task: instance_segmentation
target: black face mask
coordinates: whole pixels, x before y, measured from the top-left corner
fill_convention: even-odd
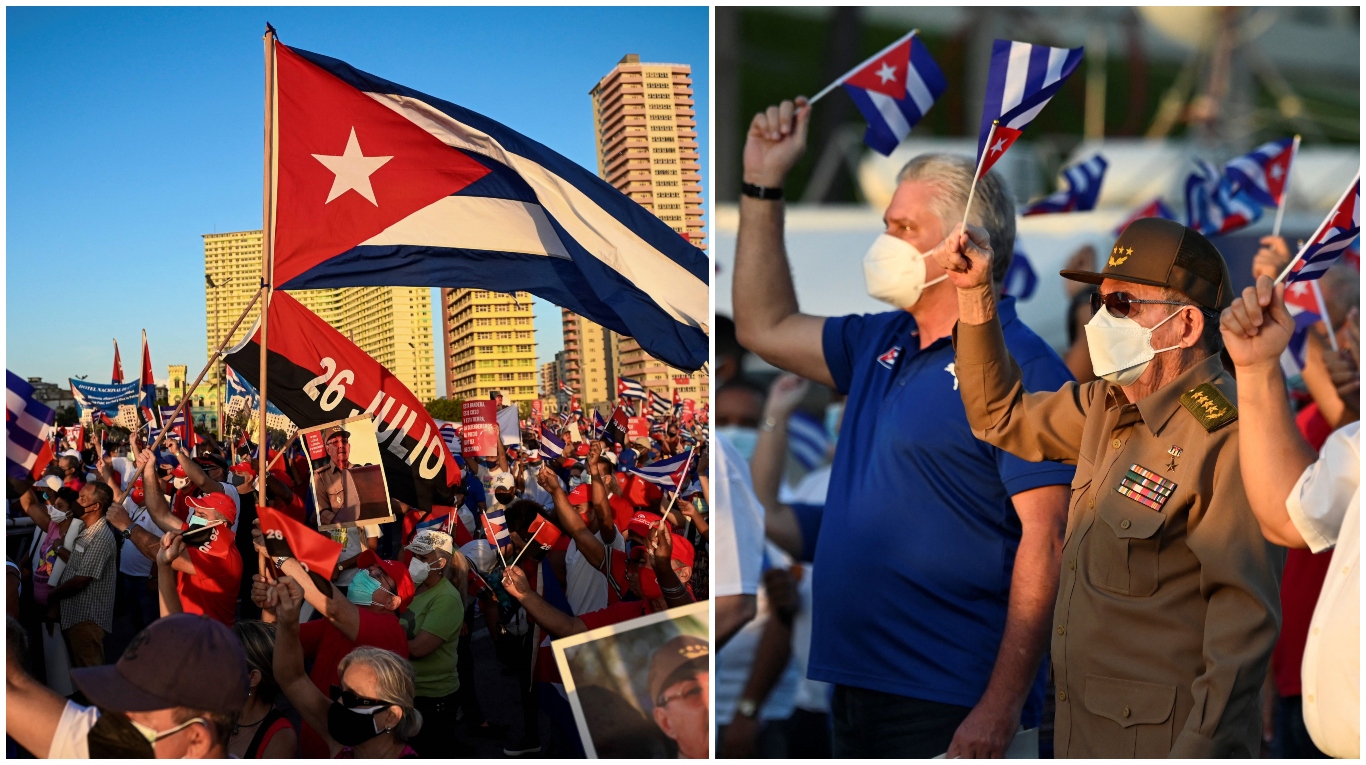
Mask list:
[[[340,745],[353,747],[364,743],[380,735],[374,716],[387,706],[368,713],[351,710],[338,701],[333,701],[329,707],[327,731],[329,736]]]
[[[496,501],[504,505],[510,504],[514,498],[514,494],[496,491],[494,493]]]

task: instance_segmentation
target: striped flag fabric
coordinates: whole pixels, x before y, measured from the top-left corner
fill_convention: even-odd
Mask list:
[[[1061,172],[1065,188],[1030,204],[1019,214],[1026,216],[1045,214],[1089,211],[1095,209],[1108,163],[1102,155],[1097,154],[1088,159],[1066,168]]]
[[[524,290],[637,341],[647,353],[681,369],[697,370],[709,357],[709,259],[668,224],[586,168],[482,114],[372,75],[337,59],[273,43],[278,130],[271,174],[275,195],[274,275],[279,289],[301,289],[364,285],[471,287],[509,294]]]
[[[1263,207],[1243,189],[1205,160],[1196,160],[1197,170],[1188,176],[1185,185],[1187,225],[1205,235],[1222,235],[1238,230],[1260,219]]]
[[[684,407],[683,401],[678,390],[676,388],[673,392],[672,411],[672,416],[675,418],[681,417]]]
[[[502,549],[505,553],[512,551],[512,543],[508,529],[504,512],[501,508],[490,508],[481,514],[481,521],[485,532],[485,536],[490,544]]]
[[[1250,152],[1227,162],[1223,171],[1233,183],[1253,200],[1266,207],[1279,207],[1282,202],[1293,156],[1293,138],[1285,138],[1260,145]]]
[[[652,390],[649,391],[652,414],[658,418],[665,418],[669,416],[671,409],[671,401]]]
[[[600,433],[602,433],[606,426],[606,421],[599,411],[594,410],[593,417],[594,438],[596,439]]]
[[[460,429],[460,423],[433,419],[451,456],[461,455],[462,443],[459,435]]]
[[[814,415],[801,410],[793,412],[788,421],[789,452],[805,470],[810,471],[823,464],[831,447],[831,443],[823,422]]]
[[[634,466],[629,471],[651,483],[676,491],[682,483],[691,461],[692,449],[682,454],[656,461],[644,466]]]
[[[113,367],[111,375],[111,384],[119,384],[123,382],[123,371],[117,339],[113,339],[114,353]]]
[[[942,72],[914,30],[865,61],[843,78],[842,85],[867,122],[864,141],[873,150],[884,156],[890,155],[945,91],[948,84]]]
[[[1294,322],[1294,328],[1289,342],[1280,359],[1282,368],[1289,377],[1301,373],[1305,365],[1305,352],[1310,328],[1324,319],[1321,306],[1321,299],[1317,281],[1300,281],[1287,284],[1284,297],[1286,307]]]
[[[52,460],[54,455],[50,439],[55,419],[55,411],[34,397],[35,388],[27,381],[7,369],[7,405],[6,424],[7,446],[7,475],[14,479],[37,478]]]
[[[642,383],[636,380],[622,377],[617,380],[617,395],[619,399],[626,398],[642,399],[646,398],[646,390]]]
[[[1339,260],[1359,236],[1359,172],[1332,211],[1291,264],[1287,284],[1318,279],[1335,263]]]
[[[565,449],[565,442],[556,436],[548,430],[543,428],[540,433],[539,446],[539,452],[542,458],[546,460],[555,460],[559,459],[563,456]]]
[[[564,394],[570,396],[576,395],[574,389],[569,386],[567,382],[561,381],[560,384],[559,391]]]
[[[1019,137],[1024,129],[1042,110],[1081,63],[1084,48],[1057,48],[1008,40],[996,39],[993,44],[984,106],[979,132],[978,160],[980,164],[979,177],[984,176]]]
[[[140,386],[140,396],[139,405],[144,419],[150,422],[155,422],[160,426],[160,421],[157,416],[159,411],[156,402],[156,389],[145,328],[142,332],[142,355],[139,388]]]

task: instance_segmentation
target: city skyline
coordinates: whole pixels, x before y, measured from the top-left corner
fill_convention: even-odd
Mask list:
[[[69,376],[101,381],[113,361],[109,337],[118,338],[130,371],[140,330],[146,327],[158,383],[170,364],[186,364],[193,379],[205,361],[202,234],[260,229],[262,31],[268,19],[288,44],[334,56],[368,71],[476,110],[550,147],[588,169],[597,165],[589,90],[624,55],[635,51],[648,60],[679,61],[693,66],[699,124],[707,125],[708,17],[706,8],[518,9],[234,9],[122,9],[30,8],[8,10],[8,180],[7,305],[9,369],[64,385]],[[543,300],[535,300],[539,365],[560,349],[560,310]],[[437,395],[445,395],[445,378],[433,361]],[[705,131],[698,131],[704,169],[709,148]],[[54,335],[63,338],[61,354],[51,352]]]

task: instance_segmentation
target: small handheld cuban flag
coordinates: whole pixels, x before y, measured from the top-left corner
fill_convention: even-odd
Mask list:
[[[1061,172],[1065,188],[1030,204],[1021,213],[1022,217],[1043,214],[1089,211],[1095,208],[1108,165],[1103,156],[1097,154],[1086,160],[1066,168]]]
[[[1260,219],[1263,207],[1252,198],[1248,192],[1205,160],[1196,160],[1197,170],[1188,176],[1185,185],[1187,216],[1187,225],[1205,235],[1222,235],[1238,230]]]
[[[41,475],[53,458],[54,453],[51,442],[55,411],[36,399],[34,386],[7,369],[7,399],[6,422],[7,450],[7,476],[14,479],[36,478]]]
[[[485,533],[486,538],[490,545],[498,547],[502,552],[511,552],[512,544],[504,513],[501,508],[492,508],[485,511],[481,516],[481,520]]]
[[[668,417],[671,409],[671,401],[651,389],[650,394],[651,409],[654,416],[660,418]]]
[[[822,421],[810,413],[801,410],[793,412],[788,421],[789,452],[805,470],[810,471],[823,464],[831,446],[830,440]]]
[[[681,417],[684,407],[683,401],[678,390],[676,388],[673,392],[673,400],[672,415],[675,419]]]
[[[599,411],[594,410],[593,417],[593,425],[595,439],[606,427],[606,421]]]
[[[540,434],[539,445],[539,452],[542,458],[549,461],[557,460],[563,456],[565,448],[565,442],[549,431],[543,428]]]
[[[1282,368],[1287,376],[1293,376],[1302,372],[1305,365],[1305,351],[1309,330],[1316,324],[1322,321],[1326,312],[1317,280],[1291,282],[1287,285],[1284,297],[1287,311],[1294,320],[1294,328],[1289,342],[1280,359]]]
[[[866,120],[867,126],[864,139],[869,148],[885,156],[890,155],[945,91],[947,83],[941,70],[917,35],[917,31],[912,31],[847,73],[811,100],[811,104],[838,85],[842,85]]]
[[[1319,279],[1332,265],[1338,261],[1359,236],[1359,172],[1328,216],[1278,279],[1285,279],[1289,283]]]
[[[560,392],[568,396],[573,396],[575,393],[574,389],[569,386],[567,382],[561,381],[559,388]]]
[[[1161,198],[1155,198],[1147,205],[1136,211],[1115,229],[1114,234],[1118,235],[1132,223],[1137,220],[1145,218],[1159,218],[1169,220],[1177,220],[1176,214],[1165,204]]]
[[[635,466],[629,471],[654,484],[677,491],[683,480],[691,461],[692,449],[687,452],[665,459],[656,461],[644,466]]]
[[[142,331],[142,356],[140,378],[140,391],[139,404],[144,420],[161,424],[158,418],[159,410],[156,403],[156,389],[150,357],[146,331]]]
[[[1285,138],[1261,145],[1252,151],[1228,162],[1225,166],[1225,175],[1254,201],[1266,207],[1281,207],[1297,143],[1294,138]]]
[[[1065,49],[998,39],[993,44],[984,106],[979,134],[977,178],[983,176],[1020,136],[1023,130],[1041,111],[1079,65],[1083,57],[1084,48]]]

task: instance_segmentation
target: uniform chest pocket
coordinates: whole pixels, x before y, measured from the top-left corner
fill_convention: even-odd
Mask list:
[[[1140,597],[1152,595],[1157,589],[1161,538],[1160,531],[1165,521],[1164,515],[1117,495],[1097,497],[1097,517],[1101,522],[1094,525],[1086,540],[1087,571],[1091,582],[1098,587],[1121,594]]]

